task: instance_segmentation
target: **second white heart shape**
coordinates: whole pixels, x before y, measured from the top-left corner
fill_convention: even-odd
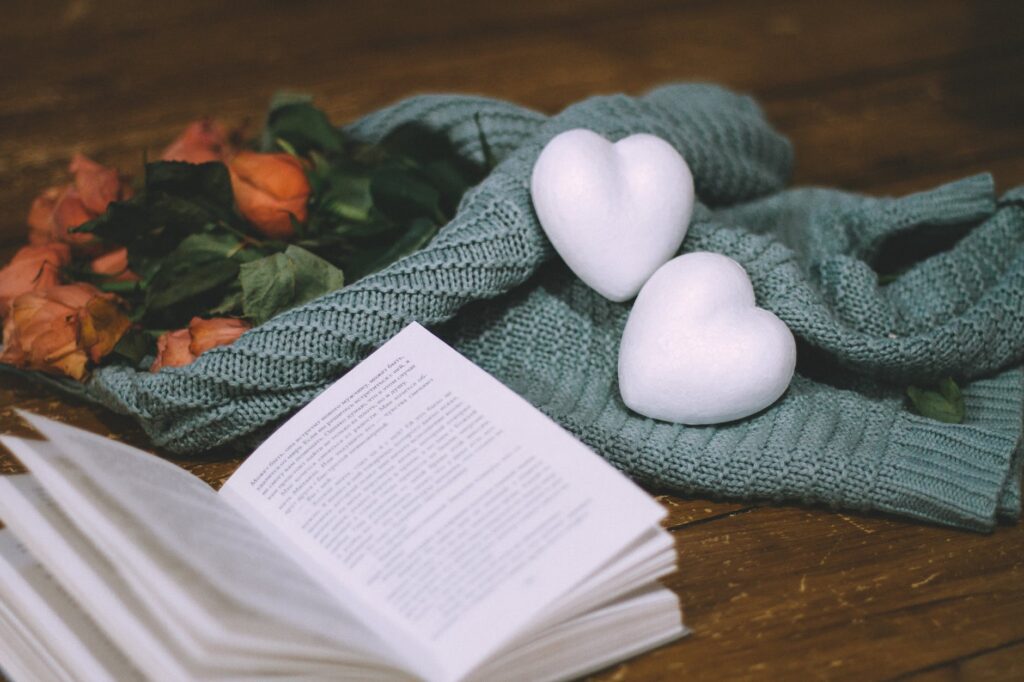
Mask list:
[[[618,372],[621,396],[626,405],[640,414],[657,419],[692,425],[726,422],[748,416],[774,403],[786,390],[795,369],[796,349],[794,337],[786,325],[774,314],[756,306],[753,288],[745,271],[736,261],[716,253],[698,252],[676,257],[661,267],[642,288],[628,317],[620,347]]]
[[[679,249],[687,231],[694,204],[693,176],[683,157],[667,142],[653,135],[643,134],[632,135],[613,144],[592,130],[574,129],[557,135],[545,147],[534,166],[531,179],[531,195],[540,223],[557,252],[576,275],[603,296],[614,301],[625,301],[635,296],[647,279]]]

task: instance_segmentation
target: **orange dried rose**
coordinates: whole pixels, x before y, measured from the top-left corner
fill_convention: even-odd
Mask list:
[[[241,214],[266,236],[275,239],[288,239],[293,233],[292,217],[300,223],[305,221],[307,216],[307,203],[311,190],[306,174],[299,160],[288,154],[265,154],[243,151],[234,156],[228,164],[235,199]]]
[[[106,167],[93,161],[80,153],[76,153],[69,166],[69,170],[74,176],[73,184],[86,210],[96,216],[101,215],[110,203],[121,198],[127,189],[123,185],[116,169]]]
[[[221,318],[203,319],[195,316],[190,322],[189,329],[191,337],[190,351],[193,355],[197,356],[215,347],[232,343],[246,331],[252,328],[250,324],[240,319],[234,318]]]
[[[65,188],[56,186],[48,188],[35,198],[29,212],[27,220],[30,229],[28,240],[30,245],[44,245],[53,241],[52,234],[52,217],[57,204]]]
[[[122,182],[116,170],[101,165],[80,154],[75,154],[68,168],[74,176],[73,182],[65,186],[48,188],[34,201],[28,216],[30,244],[39,245],[55,241],[69,244],[76,248],[88,249],[96,243],[95,237],[88,234],[71,233],[70,230],[104,213],[110,202],[127,198],[131,195],[130,187]]]
[[[163,367],[175,367],[187,365],[203,353],[215,347],[231,344],[246,331],[252,328],[250,324],[242,320],[234,318],[219,318],[205,319],[194,317],[187,328],[167,332],[159,337],[157,343],[157,357],[149,371],[156,372]]]
[[[214,161],[224,161],[230,156],[231,150],[228,131],[222,124],[212,118],[203,118],[189,124],[185,129],[162,153],[161,159],[167,161],[181,161],[195,164]]]
[[[112,281],[139,281],[140,277],[129,269],[127,247],[121,247],[94,258],[90,264],[90,270],[95,274],[106,276]]]
[[[188,328],[166,332],[157,339],[157,356],[150,368],[150,372],[157,372],[163,367],[177,367],[186,365],[192,362],[196,357],[189,350],[191,338]]]
[[[51,243],[40,246],[25,246],[17,251],[9,264],[0,270],[0,319],[6,315],[13,300],[23,294],[34,291],[41,291],[58,285],[60,280],[60,268],[70,263],[70,249],[66,244]]]
[[[89,359],[96,363],[112,350],[131,324],[122,311],[117,297],[103,292],[88,284],[77,283],[24,294],[14,300],[3,330],[4,347],[0,357],[0,362],[55,374],[63,374],[79,381],[85,377]]]

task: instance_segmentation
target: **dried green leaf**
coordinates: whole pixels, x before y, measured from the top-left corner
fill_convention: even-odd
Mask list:
[[[388,152],[393,157],[402,157],[416,162],[416,165],[421,165],[437,159],[457,157],[450,141],[444,134],[418,123],[406,123],[389,132],[383,139],[379,146]]]
[[[382,269],[401,258],[412,253],[426,245],[436,234],[439,228],[436,223],[426,218],[417,218],[412,220],[405,232],[397,239],[382,246],[376,250],[366,249],[360,254],[363,258],[353,259],[348,271],[353,281],[357,279]]]
[[[294,266],[295,278],[294,297],[289,307],[301,304],[342,287],[345,281],[343,272],[327,261],[304,249],[291,244],[285,251],[285,255],[290,258]]]
[[[211,316],[241,316],[243,312],[243,294],[241,286],[237,279],[230,283],[220,301],[212,306],[206,313]]]
[[[233,261],[225,260],[193,264],[185,264],[178,262],[161,268],[159,272],[161,279],[158,285],[156,279],[149,290],[146,303],[147,315],[160,311],[219,288],[237,276],[239,265]]]
[[[266,136],[275,141],[284,141],[293,152],[299,155],[304,155],[313,150],[336,154],[342,152],[346,140],[342,132],[331,125],[325,114],[307,101],[283,104],[271,110],[268,116]]]
[[[160,261],[146,288],[146,306],[149,312],[160,311],[200,295],[212,292],[235,278],[238,274],[241,239],[227,232],[210,231],[190,235]]]
[[[965,408],[963,396],[956,382],[951,378],[945,378],[935,387],[939,390],[924,389],[914,386],[907,387],[907,394],[911,401],[916,412],[922,416],[948,423],[963,423]]]
[[[155,354],[155,342],[153,337],[137,329],[129,329],[120,339],[112,351],[112,355],[123,360],[132,367],[138,367],[146,356]]]
[[[389,217],[400,222],[410,221],[422,217],[433,218],[440,213],[440,194],[437,189],[410,171],[391,167],[386,167],[376,172],[371,179],[370,190],[376,208]]]
[[[373,200],[370,189],[371,177],[364,172],[340,168],[334,168],[323,180],[321,194],[317,199],[317,212],[328,213],[340,219],[358,222],[369,222],[373,207]]]
[[[240,267],[239,276],[242,292],[242,302],[244,315],[258,325],[273,317],[276,313],[290,306],[295,297],[296,281],[295,263],[285,253],[277,253],[270,256],[244,264]]]

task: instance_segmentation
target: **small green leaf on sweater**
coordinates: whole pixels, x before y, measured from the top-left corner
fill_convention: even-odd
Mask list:
[[[914,386],[907,387],[907,393],[917,413],[922,416],[946,423],[962,423],[964,418],[964,399],[958,386],[952,378],[945,378],[933,389],[924,389]]]

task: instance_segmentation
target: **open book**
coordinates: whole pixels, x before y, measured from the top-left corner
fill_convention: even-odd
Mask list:
[[[0,619],[0,666],[16,680],[115,680],[302,679],[543,680],[572,678],[684,635],[677,598],[655,581],[676,568],[672,537],[658,526],[665,512],[654,500],[532,406],[415,323],[406,328],[291,418],[253,453],[218,492],[169,462],[127,445],[33,415],[23,415],[48,440],[2,439],[31,473],[0,478]]]

